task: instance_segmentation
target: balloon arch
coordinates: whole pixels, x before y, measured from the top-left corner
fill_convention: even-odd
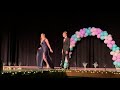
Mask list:
[[[75,32],[75,34],[71,36],[70,41],[70,59],[72,54],[73,49],[75,46],[76,42],[81,40],[83,37],[92,36],[98,36],[96,37],[102,40],[104,40],[104,42],[111,51],[110,54],[111,55],[113,56],[112,59],[114,62],[113,63],[117,69],[118,68],[120,67],[120,48],[116,45],[114,39],[113,41],[112,35],[107,33],[107,31],[103,31],[99,28],[92,27],[92,29],[90,26],[89,28],[85,28],[81,29],[80,30]]]

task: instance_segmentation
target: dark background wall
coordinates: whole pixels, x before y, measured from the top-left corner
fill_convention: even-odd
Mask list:
[[[11,62],[13,66],[14,62],[17,66],[21,61],[22,65],[36,65],[36,61],[35,59],[36,55],[36,51],[39,46],[39,41],[40,33],[45,33],[52,47],[54,52],[51,56],[55,65],[55,66],[59,66],[61,58],[62,39],[62,31],[67,30],[69,35],[68,36],[70,37],[77,31],[82,28],[92,27],[96,27],[100,28],[105,31],[106,31],[111,34],[116,42],[117,45],[120,46],[120,35],[119,31],[120,27],[120,16],[119,12],[0,12],[0,38],[1,36],[0,43],[1,51],[0,56],[2,61],[6,63],[7,66],[9,62]],[[88,38],[83,38],[80,42],[79,41],[74,49],[74,51],[71,60],[71,66],[83,67],[82,66],[83,61],[88,63],[88,67],[93,67],[93,63],[97,61],[99,65],[99,67],[103,67],[105,65],[108,67],[114,67],[112,63],[112,56],[110,55],[110,51],[104,43],[104,42],[100,40],[95,37],[86,37]]]

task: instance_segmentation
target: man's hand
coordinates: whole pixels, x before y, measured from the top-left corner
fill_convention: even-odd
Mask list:
[[[68,51],[66,51],[66,54],[68,54]]]
[[[63,53],[63,48],[62,50],[62,55]]]

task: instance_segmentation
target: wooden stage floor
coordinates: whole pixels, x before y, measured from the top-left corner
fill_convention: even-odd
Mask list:
[[[74,78],[78,77],[82,77],[97,78],[120,78],[120,70],[115,68],[88,68],[84,69],[86,68],[74,67],[70,67],[70,68],[69,70],[61,69],[59,68],[61,67],[55,67],[55,69],[39,68],[35,66],[5,66],[4,65],[2,74],[8,73],[12,73],[10,74],[14,75],[19,72],[24,73],[37,73],[42,72],[43,75],[45,71],[46,72],[55,74],[58,73],[58,74],[63,73],[61,74],[62,76],[64,72],[65,77],[73,78],[76,77]]]

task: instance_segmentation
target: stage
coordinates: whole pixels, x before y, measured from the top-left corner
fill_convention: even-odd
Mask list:
[[[65,78],[83,78],[81,77],[90,78],[120,78],[120,70],[115,68],[86,68],[74,67],[70,67],[70,69],[66,70],[68,69],[60,69],[60,67],[55,67],[55,69],[50,69],[44,68],[46,67],[41,68],[34,66],[4,66],[3,69],[2,76],[4,76],[6,74],[12,77],[17,76],[19,73],[19,76],[25,76],[25,75],[29,76],[31,75],[35,77],[37,73],[37,77],[41,78],[40,77],[44,78],[42,77],[49,78],[62,78],[60,77]]]

